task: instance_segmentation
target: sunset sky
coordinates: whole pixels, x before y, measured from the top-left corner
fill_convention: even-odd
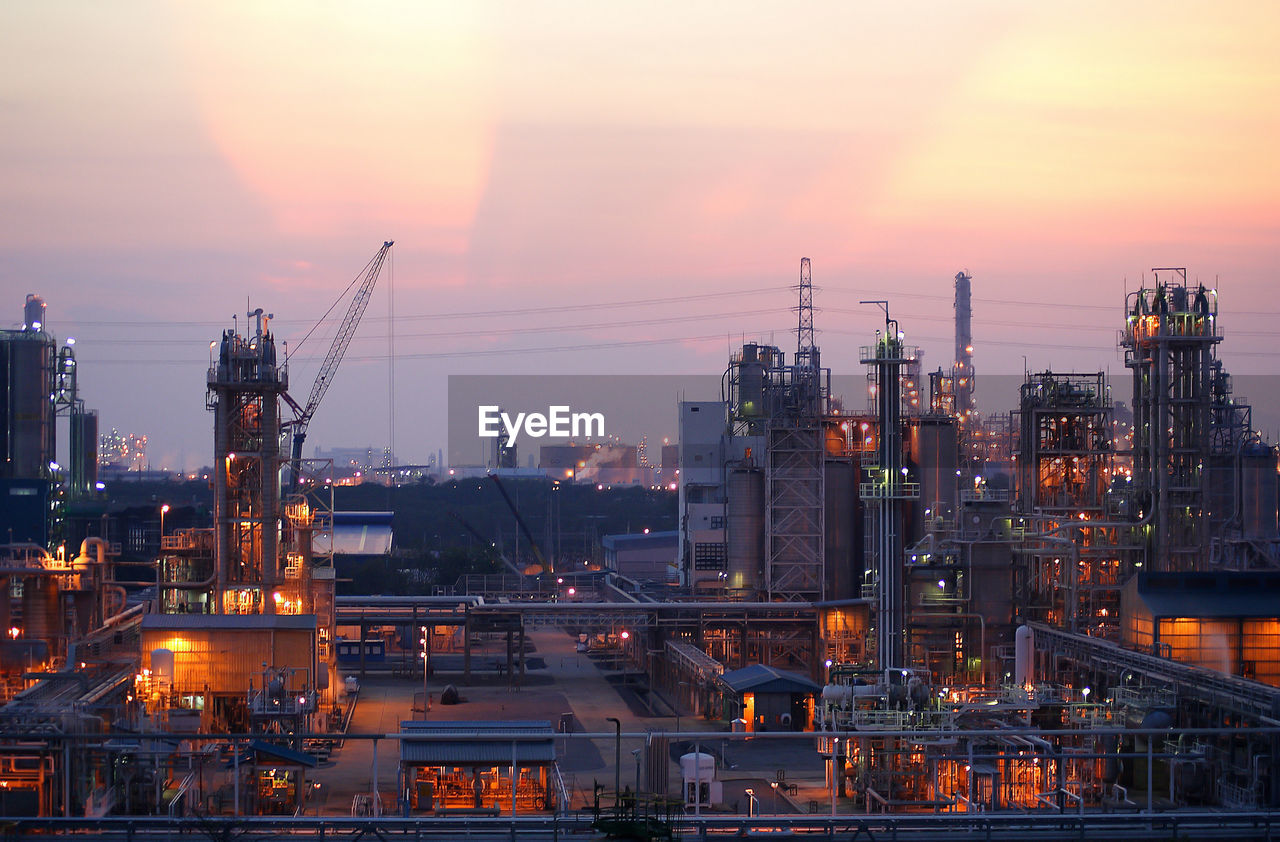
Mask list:
[[[981,373],[1031,369],[1109,370],[1124,398],[1124,364],[1115,346],[1124,297],[1153,266],[1180,266],[1220,291],[1227,366],[1238,373],[1276,374],[1280,239],[1280,5],[1273,2],[967,2],[697,3],[469,2],[4,3],[0,19],[0,325],[16,326],[26,292],[44,296],[54,334],[76,337],[84,397],[104,427],[149,435],[153,467],[196,467],[210,460],[212,419],[202,402],[209,343],[247,304],[275,313],[277,336],[295,345],[387,238],[395,252],[337,381],[311,427],[311,445],[380,447],[388,441],[389,349],[395,348],[395,451],[412,462],[444,446],[445,377],[451,373],[716,373],[744,336],[794,349],[794,285],[801,256],[812,258],[823,361],[849,374],[882,316],[858,300],[886,297],[929,368],[950,363],[952,276],[964,267],[974,275],[975,364]],[[292,363],[293,392],[305,397],[328,338],[303,345]]]

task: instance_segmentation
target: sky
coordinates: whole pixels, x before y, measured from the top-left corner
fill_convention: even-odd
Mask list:
[[[795,286],[801,257],[811,257],[822,359],[838,373],[856,373],[858,346],[870,342],[883,315],[858,301],[884,297],[930,368],[950,363],[954,273],[973,274],[976,370],[1106,370],[1122,385],[1125,371],[1116,341],[1124,299],[1157,266],[1177,266],[1220,291],[1225,361],[1235,373],[1274,374],[1280,355],[1271,339],[1280,255],[1280,79],[1280,5],[1270,2],[725,2],[619,3],[54,2],[0,4],[0,327],[17,326],[27,292],[46,298],[50,331],[77,339],[82,395],[103,426],[149,436],[152,467],[195,468],[210,461],[212,418],[202,402],[209,341],[253,307],[274,313],[277,339],[291,343],[291,392],[305,398],[335,325],[334,317],[298,346],[387,238],[397,242],[344,364],[311,425],[311,446],[393,446],[402,461],[417,462],[444,445],[447,375],[718,373],[744,337],[794,349]]]

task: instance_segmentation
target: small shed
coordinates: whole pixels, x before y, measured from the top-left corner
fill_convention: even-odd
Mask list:
[[[513,815],[554,811],[559,777],[555,762],[554,728],[549,721],[460,721],[448,722],[402,721],[400,770],[404,805],[412,811],[445,814]]]
[[[729,720],[740,718],[746,721],[748,730],[768,730],[801,731],[809,729],[813,713],[814,697],[821,689],[818,684],[802,674],[783,670],[767,665],[757,664],[722,674],[719,679],[723,699],[724,717]]]
[[[293,815],[305,807],[308,790],[306,770],[317,766],[317,760],[312,756],[285,746],[254,739],[248,746],[252,759],[248,772],[251,777],[252,811],[258,815]]]

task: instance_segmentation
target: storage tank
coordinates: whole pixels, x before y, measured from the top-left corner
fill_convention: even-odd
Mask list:
[[[856,473],[859,469],[849,462],[842,460],[831,460],[824,463],[825,500],[824,525],[825,572],[824,599],[848,599],[860,596],[863,573],[856,554],[858,529],[862,521],[857,515],[857,498]]]
[[[911,457],[916,464],[920,483],[919,507],[936,511],[940,506],[943,512],[955,510],[957,495],[958,444],[957,429],[953,418],[941,416],[924,416],[914,422],[911,429],[910,446]]]
[[[51,640],[62,637],[62,621],[57,580],[49,576],[28,576],[23,583],[22,607],[23,611],[22,629],[24,638]]]
[[[1277,538],[1277,452],[1268,445],[1258,444],[1246,449],[1241,459],[1242,519],[1243,532],[1246,539],[1271,540]]]
[[[152,676],[157,684],[161,683],[171,686],[174,680],[176,666],[174,652],[166,648],[158,648],[151,651],[150,658]]]
[[[0,419],[0,478],[43,478],[48,476],[50,462],[55,458],[55,438],[53,393],[55,347],[52,338],[42,333],[8,332],[0,342],[0,405],[7,417]]]
[[[729,472],[727,487],[726,523],[727,588],[737,590],[743,589],[758,590],[763,565],[765,501],[763,472],[757,469],[734,469]]]
[[[69,417],[70,473],[70,481],[72,494],[79,497],[89,496],[94,492],[98,477],[98,417],[96,412],[85,412],[75,411]]]
[[[1014,685],[1025,687],[1034,684],[1034,634],[1030,627],[1024,625],[1017,628],[1015,635],[1015,654]]]
[[[24,313],[23,324],[25,330],[39,331],[45,329],[46,317],[46,305],[42,297],[36,294],[27,294],[24,306]]]
[[[733,408],[738,417],[744,420],[757,419],[765,416],[763,403],[765,366],[759,353],[759,346],[751,343],[743,346],[738,367],[738,405]]]

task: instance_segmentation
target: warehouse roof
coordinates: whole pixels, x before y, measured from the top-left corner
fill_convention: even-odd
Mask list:
[[[439,722],[407,721],[401,723],[401,733],[406,735],[401,741],[401,763],[407,765],[485,765],[510,765],[514,748],[516,763],[527,765],[549,764],[555,761],[554,732],[549,721],[498,721]]]
[[[1211,572],[1206,573],[1153,573],[1139,574],[1136,583],[1136,595],[1155,618],[1280,618],[1280,572]]]
[[[249,750],[261,761],[262,757],[271,758],[284,764],[297,765],[313,768],[318,765],[317,759],[313,756],[287,747],[258,740],[254,740],[249,745]]]
[[[812,693],[821,690],[820,686],[805,676],[798,673],[781,670],[771,666],[757,664],[722,674],[719,679],[735,692],[778,693]]]
[[[661,548],[678,545],[679,531],[655,531],[647,534],[639,533],[604,535],[602,539],[602,545],[607,549],[615,550],[621,549]]]

